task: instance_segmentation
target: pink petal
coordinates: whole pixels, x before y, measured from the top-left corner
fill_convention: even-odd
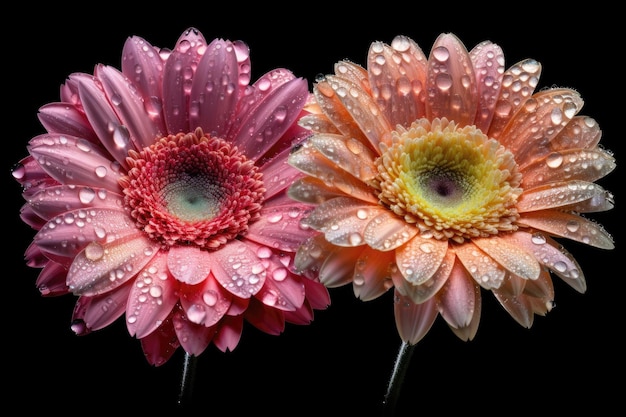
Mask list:
[[[119,167],[110,158],[105,152],[92,143],[85,140],[65,135],[53,134],[43,134],[32,139],[29,143],[29,152],[41,165],[49,175],[61,183],[90,186],[112,190],[119,190],[118,180],[121,175]]]
[[[328,184],[324,181],[314,177],[308,176],[295,180],[290,186],[286,194],[293,200],[309,204],[320,204],[335,197],[344,196],[345,194]]]
[[[40,107],[38,117],[41,123],[49,133],[60,133],[84,139],[94,143],[100,142],[88,121],[84,113],[75,106],[69,103],[50,103]]]
[[[526,247],[522,247],[515,242],[498,237],[493,236],[485,238],[476,238],[472,239],[473,243],[506,269],[519,276],[526,279],[536,279],[539,275],[541,268],[537,259]]]
[[[426,239],[419,236],[415,236],[405,244],[396,249],[396,263],[405,280],[414,285],[420,285],[431,279],[440,267],[448,251],[448,244],[446,240]]]
[[[365,248],[365,246],[343,248],[331,247],[327,250],[331,250],[323,254],[325,258],[319,270],[319,279],[321,283],[330,288],[341,286],[353,281],[356,263]]]
[[[246,314],[246,320],[260,330],[268,334],[274,335],[278,335],[284,331],[285,325],[284,315],[282,311],[274,308],[269,308],[254,298],[252,298]]]
[[[101,142],[107,150],[122,167],[126,168],[126,158],[128,151],[133,148],[128,131],[116,114],[105,94],[93,80],[85,81],[79,83],[79,93],[82,105],[89,121]]]
[[[496,104],[497,110],[494,114],[488,134],[488,136],[498,139],[509,121],[526,102],[531,96],[538,83],[541,72],[541,64],[533,59],[526,59],[515,64],[508,68],[503,75],[501,89],[498,101]]]
[[[523,183],[525,188],[531,188],[545,183],[572,180],[580,180],[588,182],[593,182],[607,175],[615,169],[616,165],[615,158],[609,153],[600,149],[587,150],[579,149],[570,149],[557,152],[552,152],[542,157],[532,161],[531,163],[523,167]]]
[[[368,52],[367,61],[368,73],[372,91],[372,96],[391,126],[401,125],[406,127],[416,120],[425,116],[426,76],[427,59],[422,50],[413,40],[404,36],[396,36],[390,46],[380,42],[372,42]]]
[[[210,274],[214,260],[213,254],[207,251],[203,250],[196,246],[185,246],[177,245],[171,247],[168,252],[167,259],[167,267],[174,278],[181,282],[192,285],[199,283],[206,279]]]
[[[444,319],[452,328],[459,329],[466,328],[471,324],[476,312],[477,307],[480,309],[480,301],[477,306],[477,300],[480,300],[480,288],[470,276],[457,259],[448,279],[437,296],[439,312]],[[473,339],[473,335],[465,340]]]
[[[223,137],[229,131],[230,125],[235,118],[236,108],[240,93],[240,89],[237,58],[232,42],[219,39],[214,39],[207,47],[197,66],[193,79],[189,100],[190,111],[189,118],[190,127],[200,127],[206,132],[216,136]]]
[[[213,339],[215,346],[223,352],[234,350],[238,344],[240,340],[243,327],[243,316],[229,317],[231,316],[225,316],[221,322]]]
[[[489,41],[485,41],[475,46],[470,52],[470,57],[475,74],[477,87],[478,106],[474,124],[480,131],[487,132],[494,116],[495,111],[500,95],[505,67],[505,61],[504,54],[501,47]]]
[[[327,288],[319,282],[315,281],[311,279],[303,279],[302,281],[305,287],[306,299],[305,305],[306,303],[310,306],[307,308],[312,308],[316,310],[326,309],[331,303],[330,296]]]
[[[569,89],[558,89],[554,88],[536,93],[513,117],[509,122],[498,139],[505,146],[515,154],[516,161],[521,165],[547,154],[552,151],[550,142],[569,122],[580,110],[583,105],[583,101],[578,93]]]
[[[596,247],[609,250],[615,247],[613,239],[605,229],[599,224],[595,222],[578,215],[558,210],[551,210],[547,211],[533,212],[524,213],[517,222],[539,230],[545,231],[553,235],[563,237]]]
[[[196,356],[200,355],[208,346],[215,334],[215,328],[195,324],[189,321],[180,313],[175,313],[172,318],[173,323],[177,338],[185,351],[190,354]]]
[[[167,253],[159,251],[155,256],[136,277],[131,287],[126,310],[126,323],[129,334],[140,339],[146,337],[162,324],[170,314],[179,298],[178,293],[179,286],[169,273],[167,266]]]
[[[402,295],[396,290],[394,296],[394,312],[396,325],[400,336],[402,340],[412,345],[418,343],[429,331],[437,317],[438,312],[435,299],[431,298],[420,304],[416,304],[409,298]]]
[[[124,314],[129,293],[132,285],[125,284],[105,294],[91,297],[80,296],[71,321],[82,320],[87,328],[91,330],[98,330],[103,328],[112,323]]]
[[[309,94],[307,80],[298,78],[281,85],[270,93],[258,106],[244,116],[240,130],[233,142],[247,157],[254,160],[258,159],[280,139],[283,134],[296,120],[305,104]]]
[[[310,210],[310,206],[305,205],[291,201],[286,205],[274,205],[269,202],[267,202],[261,211],[261,217],[249,226],[246,238],[251,240],[257,243],[271,248],[291,252],[295,252],[303,241],[311,235],[312,231],[304,228],[300,224],[302,220]]]
[[[368,301],[377,298],[393,286],[391,276],[391,272],[396,263],[394,252],[383,252],[377,251],[366,246],[359,256],[355,263],[355,270],[353,278],[353,290],[356,297],[364,301]]]
[[[596,184],[584,181],[564,181],[539,186],[525,190],[518,201],[517,207],[521,213],[563,207],[569,207],[579,203],[588,202],[593,206],[597,207],[597,211],[607,210],[612,207],[612,203],[603,188]]]
[[[155,366],[160,366],[168,361],[180,345],[178,340],[172,323],[172,319],[168,318],[158,329],[141,339],[141,344],[146,358],[149,363]]]
[[[369,186],[362,182],[347,174],[343,169],[332,163],[319,152],[313,148],[307,142],[290,153],[288,161],[290,165],[305,173],[324,181],[328,187],[332,187],[341,192],[352,197],[376,204],[378,203],[378,199]]]
[[[454,250],[459,260],[477,283],[487,290],[494,288],[498,288],[501,284],[506,274],[506,270],[498,263],[489,256],[470,241],[460,245],[455,245]]]
[[[135,149],[140,150],[153,144],[163,133],[160,129],[159,125],[155,124],[146,110],[146,105],[143,98],[136,89],[135,85],[118,70],[109,66],[98,66],[96,69],[96,76],[101,83],[107,97],[114,106],[114,110],[121,122],[123,126],[118,126],[115,138],[117,145],[121,139],[126,143],[129,139],[134,145]]]
[[[38,191],[28,198],[28,202],[31,208],[36,214],[44,219],[49,220],[55,216],[78,209],[91,208],[96,207],[100,209],[110,209],[119,210],[123,205],[123,196],[108,190],[95,188],[84,186],[75,186],[59,185],[49,187]]]
[[[415,303],[422,303],[431,298],[441,289],[448,279],[453,267],[455,259],[455,255],[453,251],[447,251],[443,260],[440,266],[432,276],[432,277],[421,284],[415,285],[397,273],[392,275],[392,279],[397,290],[404,295],[409,297]]]
[[[265,198],[269,199],[285,190],[288,187],[298,178],[302,176],[301,172],[292,167],[286,162],[291,149],[285,149],[280,153],[273,157],[270,161],[264,162],[259,171],[263,174],[263,182],[266,189]]]
[[[532,327],[534,316],[532,304],[530,303],[528,298],[522,294],[515,295],[514,292],[508,289],[511,285],[515,285],[512,281],[518,280],[525,283],[527,281],[512,274],[509,274],[503,285],[497,289],[493,289],[492,292],[500,303],[511,316],[521,325],[526,328]]]
[[[601,139],[602,133],[598,124],[593,118],[587,116],[577,115],[571,119],[569,123],[557,134],[549,144],[554,150],[577,149],[595,149]]]
[[[333,93],[349,113],[355,125],[359,126],[361,133],[359,136],[353,136],[355,140],[361,141],[375,150],[379,149],[380,142],[389,143],[391,139],[390,134],[394,127],[384,117],[373,117],[371,109],[375,108],[375,103],[371,95],[365,92],[360,85],[360,81],[348,79],[333,75],[327,75],[326,78],[327,86],[331,89]],[[365,135],[367,141],[362,141],[360,135]],[[325,84],[318,83],[318,88],[326,86]]]
[[[122,210],[100,209],[87,210],[80,209],[67,212],[53,218],[44,225],[35,236],[33,240],[41,249],[47,253],[63,257],[73,257],[91,243],[100,244],[133,235],[143,234],[136,228],[132,219],[128,217],[126,212]]]
[[[181,35],[176,44],[175,48],[171,53],[165,63],[163,83],[163,97],[168,98],[163,103],[164,114],[168,133],[173,134],[192,131],[196,126],[190,126],[189,111],[189,93],[193,81],[191,77],[194,73],[194,69],[200,61],[207,44],[202,34],[198,31],[192,28]]]
[[[316,149],[334,164],[342,168],[356,178],[362,181],[368,181],[374,178],[378,174],[378,170],[374,162],[377,156],[374,152],[357,140],[338,135],[328,134],[315,134],[308,139],[308,143]]]
[[[165,136],[167,132],[164,119],[162,98],[163,96],[162,89],[163,71],[164,63],[157,49],[144,39],[136,36],[128,38],[124,45],[121,66],[123,74],[132,81],[134,85],[142,96],[145,107],[147,112],[158,132]]]
[[[435,118],[446,118],[454,121],[461,126],[471,125],[474,121],[478,106],[476,78],[470,57],[463,43],[454,34],[444,33],[437,38],[431,50],[428,62],[428,71],[426,89],[427,93],[426,104],[426,115],[431,121]]]
[[[262,289],[257,293],[256,298],[269,307],[281,310],[289,311],[293,311],[302,306],[305,299],[305,288],[301,278],[293,274],[275,257],[272,259],[268,260],[267,278]]]
[[[569,253],[557,242],[552,239],[541,234],[532,234],[524,232],[516,232],[507,236],[505,240],[511,242],[511,244],[519,247],[530,253],[543,265],[548,268],[578,292],[583,293],[586,291],[586,284],[584,275],[578,263],[573,256]]]
[[[233,298],[232,294],[227,291],[212,278],[214,277],[210,277],[199,284],[193,286],[184,284],[181,288],[181,304],[187,317],[191,322],[209,327],[218,323],[228,311],[232,303]]]
[[[47,262],[39,274],[36,281],[36,286],[42,295],[43,296],[56,296],[69,293],[69,290],[66,284],[67,268],[65,266],[55,262]]]
[[[218,282],[226,289],[233,294],[242,298],[249,298],[261,289],[266,279],[266,272],[265,267],[258,258],[255,251],[246,244],[238,240],[232,240],[213,253],[214,264],[212,268],[213,273]]]
[[[108,243],[101,243],[93,242],[77,255],[70,268],[67,278],[67,283],[71,291],[75,294],[91,296],[101,294],[116,288],[133,277],[158,253],[159,245],[141,233],[137,233]]]
[[[401,218],[389,211],[381,208],[380,213],[370,220],[363,232],[363,236],[367,244],[374,249],[385,251],[389,251],[398,248],[402,251],[401,247],[415,237],[419,230],[414,226],[406,222]]]

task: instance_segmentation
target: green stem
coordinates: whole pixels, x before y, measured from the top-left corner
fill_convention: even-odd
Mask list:
[[[178,398],[178,406],[185,407],[191,404],[191,399],[192,395],[196,369],[197,357],[185,352],[182,375],[181,380],[180,390]]]
[[[395,410],[402,386],[403,380],[415,346],[403,341],[400,347],[389,382],[383,403],[383,416],[389,417],[394,416]]]

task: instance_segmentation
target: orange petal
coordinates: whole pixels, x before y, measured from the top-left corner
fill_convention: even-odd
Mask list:
[[[540,270],[540,265],[536,258],[532,256],[528,249],[508,240],[495,236],[484,238],[476,238],[471,241],[506,269],[519,276],[526,279],[535,279],[539,276]]]
[[[401,339],[406,342],[413,345],[420,341],[428,332],[432,326],[437,316],[438,312],[435,299],[431,298],[423,303],[419,304],[414,303],[411,299],[401,294],[396,290],[394,296],[394,312],[396,325]]]
[[[486,254],[470,241],[460,245],[455,245],[454,248],[458,258],[466,269],[477,283],[486,289],[498,288],[501,284],[507,271],[501,265],[492,258]]]

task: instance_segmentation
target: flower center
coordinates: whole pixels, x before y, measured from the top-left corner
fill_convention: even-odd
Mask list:
[[[516,229],[514,223],[519,216],[516,209],[516,202],[522,191],[520,187],[521,177],[512,154],[495,140],[488,138],[472,125],[461,128],[445,119],[436,119],[431,122],[421,118],[408,129],[400,128],[394,132],[391,146],[382,148],[383,152],[377,163],[379,174],[373,184],[381,190],[379,196],[381,202],[410,223],[416,223],[424,233],[431,233],[438,239],[452,239],[461,242],[466,238],[490,235]]]
[[[259,218],[264,198],[265,189],[259,169],[233,146],[222,139],[204,135],[200,128],[193,133],[172,135],[161,139],[151,146],[139,152],[131,151],[127,159],[130,169],[120,182],[125,198],[125,203],[138,226],[152,238],[161,242],[166,246],[177,244],[194,244],[203,248],[214,249],[244,233],[249,223]]]

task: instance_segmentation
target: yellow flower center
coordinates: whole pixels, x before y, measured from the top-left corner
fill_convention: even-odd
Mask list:
[[[511,152],[473,126],[457,127],[455,123],[444,119],[421,119],[416,121],[407,129],[400,127],[393,133],[391,146],[382,146],[382,154],[377,163],[379,173],[373,185],[380,189],[379,200],[410,223],[415,223],[424,234],[430,234],[439,239],[452,239],[461,243],[467,238],[492,235],[502,231],[516,230],[515,222],[519,216],[516,209],[516,202],[522,191],[519,187],[522,178]]]

